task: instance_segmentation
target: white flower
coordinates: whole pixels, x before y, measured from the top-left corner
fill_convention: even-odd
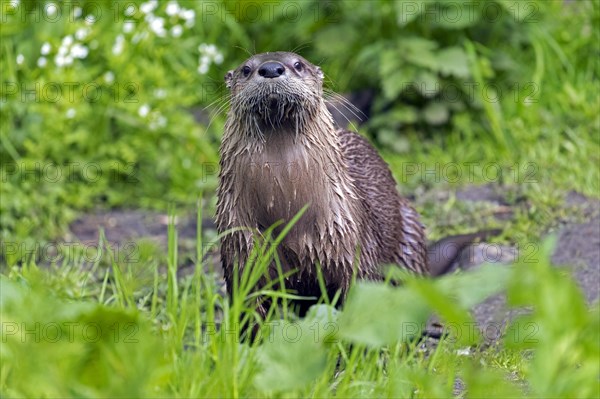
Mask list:
[[[83,27],[77,30],[75,34],[76,39],[82,41],[87,37],[90,32],[90,28],[88,27],[83,28]]]
[[[183,28],[179,25],[174,25],[171,29],[171,35],[176,38],[181,36],[183,32]]]
[[[88,25],[93,25],[96,21],[96,17],[93,15],[90,14],[85,17],[85,23]]]
[[[17,65],[22,65],[24,61],[24,57],[23,54],[18,54],[16,57],[16,61]]]
[[[124,33],[129,33],[133,31],[135,27],[135,22],[130,20],[128,20],[124,22],[123,29]]]
[[[63,46],[70,46],[73,42],[74,41],[72,36],[70,35],[68,35],[63,38],[62,43]]]
[[[59,67],[67,66],[72,64],[73,62],[73,56],[69,54],[69,55],[64,56],[66,55],[57,54],[54,59],[55,64]]]
[[[199,73],[203,74],[207,72],[212,62],[217,64],[221,64],[224,59],[223,55],[217,48],[215,44],[209,44],[203,43],[199,45],[198,49],[200,53],[199,61],[199,65],[198,69]]]
[[[213,58],[217,53],[217,49],[215,45],[214,44],[210,44],[210,45],[205,46],[204,53],[211,58]]]
[[[112,48],[112,52],[114,55],[118,55],[122,53],[124,45],[124,38],[122,35],[118,35]]]
[[[58,7],[56,4],[52,3],[48,3],[45,7],[46,14],[49,16],[53,16],[57,13],[58,9]]]
[[[215,44],[209,44],[203,43],[199,45],[198,49],[200,53],[205,55],[210,58],[214,58],[218,56],[220,54]]]
[[[12,0],[8,2],[8,5],[13,8],[13,10],[5,10],[8,11],[13,11],[17,8],[20,3],[20,1],[18,0]]]
[[[147,116],[149,114],[150,110],[150,106],[147,104],[143,104],[138,110],[138,115],[143,118]]]
[[[71,50],[70,54],[75,58],[83,59],[83,58],[87,57],[88,53],[89,52],[87,47],[80,44],[81,43],[76,43],[71,49]]]
[[[462,356],[469,356],[471,354],[470,349],[471,348],[464,348],[462,349],[458,349],[456,352],[457,355]]]
[[[76,110],[73,108],[69,108],[66,113],[66,117],[69,119],[70,119],[74,118],[76,114]]]
[[[200,64],[198,68],[198,72],[201,74],[205,74],[207,73],[209,69],[209,65],[207,64]]]
[[[154,112],[151,116],[151,120],[149,124],[149,128],[152,130],[166,126],[166,118],[158,112]]]
[[[160,37],[164,37],[166,35],[166,31],[164,27],[164,19],[160,17],[155,17],[150,23],[150,27],[153,32],[158,36]]]
[[[55,64],[59,67],[63,67],[65,64],[65,59],[64,55],[58,54],[57,54],[54,59]]]
[[[47,59],[44,57],[39,57],[37,61],[37,63],[38,67],[42,68],[46,66],[47,64]]]
[[[135,7],[134,5],[130,5],[125,9],[124,14],[127,16],[131,16],[135,14]]]
[[[154,90],[154,96],[157,98],[161,99],[165,98],[167,93],[165,89],[161,88],[158,88]]]
[[[157,0],[150,0],[150,1],[143,3],[140,6],[140,10],[145,14],[151,13],[158,5],[158,4]]]
[[[187,27],[191,27],[194,25],[195,21],[195,11],[190,9],[182,9],[179,13],[179,17],[185,20],[185,26]]]
[[[82,13],[82,8],[80,7],[74,7],[73,11],[73,15],[75,19],[81,17]]]
[[[183,19],[187,21],[187,20],[191,20],[195,19],[195,11],[190,9],[181,9],[180,13],[179,11],[179,16]]]
[[[167,5],[166,10],[166,14],[170,16],[173,16],[178,14],[180,10],[180,6],[179,5],[176,1],[170,1]]]
[[[105,82],[110,84],[110,83],[114,82],[114,77],[115,79],[114,73],[111,71],[107,71],[103,76]]]
[[[61,45],[58,50],[58,54],[63,56],[66,55],[68,50],[67,46]]]
[[[43,55],[45,55],[49,54],[51,49],[51,45],[47,42],[46,42],[42,45],[40,53]]]

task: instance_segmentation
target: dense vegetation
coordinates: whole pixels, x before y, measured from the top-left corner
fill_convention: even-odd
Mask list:
[[[171,226],[167,254],[148,242],[136,243],[138,256],[133,261],[101,241],[98,253],[77,247],[40,266],[30,249],[61,237],[77,214],[96,208],[126,207],[165,210],[171,203],[181,212],[193,212],[201,192],[211,213],[218,168],[217,150],[227,102],[222,76],[251,53],[273,50],[295,50],[325,70],[327,89],[343,93],[369,90],[375,93],[369,119],[358,129],[378,145],[406,194],[416,194],[474,183],[494,183],[513,188],[531,205],[504,226],[504,240],[530,243],[556,224],[562,198],[569,189],[600,197],[600,96],[599,92],[600,8],[597,1],[452,2],[432,1],[247,2],[141,1],[24,2],[3,0],[1,4],[0,190],[0,307],[2,322],[0,390],[3,397],[275,396],[448,397],[463,383],[471,397],[599,397],[599,308],[588,309],[571,277],[550,267],[551,240],[533,263],[518,262],[510,268],[493,267],[433,281],[400,276],[406,282],[400,289],[368,284],[357,285],[342,312],[322,303],[307,319],[296,320],[285,305],[290,293],[266,292],[284,303],[262,327],[272,337],[262,346],[240,341],[234,321],[255,316],[243,303],[229,304],[220,294],[213,275],[203,273],[211,262],[200,262],[207,247],[198,235],[195,274],[179,278],[175,228]],[[484,337],[458,329],[434,349],[424,350],[416,339],[424,321],[435,312],[449,325],[472,326],[470,306],[504,289],[511,305],[534,309],[511,324],[501,345],[486,346]],[[442,209],[419,205],[432,237],[474,226],[443,223],[452,202]],[[270,260],[268,242],[257,260],[256,272]]]
[[[0,277],[2,324],[2,361],[0,387],[5,397],[245,397],[288,395],[295,397],[449,397],[467,387],[469,397],[503,398],[508,397],[597,397],[600,354],[598,335],[600,308],[588,309],[578,288],[568,275],[551,267],[547,258],[553,242],[548,241],[534,263],[520,261],[510,268],[490,266],[469,274],[450,276],[432,281],[403,276],[404,287],[393,289],[385,285],[364,283],[356,285],[342,313],[325,304],[314,307],[306,318],[297,321],[284,305],[262,324],[263,343],[259,346],[240,339],[239,320],[254,320],[254,309],[241,302],[228,303],[219,293],[212,276],[197,268],[195,273],[175,284],[177,258],[171,246],[166,282],[160,273],[158,260],[146,252],[134,261],[120,262],[107,244],[94,254],[74,254],[59,267],[39,268],[31,263]],[[467,309],[489,295],[507,289],[509,305],[534,308],[507,325],[497,324],[480,333]],[[436,312],[447,323],[449,335],[435,348],[424,349],[417,339],[431,312]],[[259,251],[253,275],[240,276],[239,292],[250,292],[253,279],[264,270],[272,243],[266,243]],[[283,303],[294,296],[288,293],[269,290],[261,292]],[[496,330],[507,331],[499,345],[488,345]],[[169,242],[176,244],[175,228],[171,224]],[[83,268],[88,260],[95,259],[91,268]]]
[[[246,52],[299,48],[304,56],[323,67],[329,88],[342,93],[368,88],[376,91],[371,118],[361,129],[379,142],[383,151],[393,152],[386,157],[407,190],[423,185],[487,182],[525,183],[541,206],[551,204],[553,188],[574,188],[587,194],[598,193],[598,170],[588,165],[598,161],[598,94],[594,84],[598,74],[598,7],[596,2],[481,2],[463,9],[443,2],[319,2],[267,4],[253,3],[101,3],[47,3],[3,2],[2,91],[2,239],[48,238],[59,234],[78,211],[98,206],[141,206],[165,209],[167,204],[193,205],[201,189],[211,198],[216,182],[217,150],[223,119],[223,74],[247,57]],[[439,165],[458,164],[460,175],[439,169]],[[417,173],[404,173],[407,164],[418,165]],[[204,124],[195,124],[192,112],[203,115]]]

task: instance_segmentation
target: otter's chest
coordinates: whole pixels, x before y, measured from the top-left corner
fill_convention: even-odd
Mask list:
[[[275,142],[270,142],[262,150],[240,160],[239,164],[240,172],[239,176],[244,176],[243,181],[239,181],[243,202],[250,205],[256,222],[260,228],[267,228],[279,221],[286,223],[290,220],[308,203],[309,207],[303,219],[311,219],[328,217],[329,209],[328,205],[329,199],[328,178],[318,160],[314,159],[305,147],[300,145],[289,145],[282,146]]]

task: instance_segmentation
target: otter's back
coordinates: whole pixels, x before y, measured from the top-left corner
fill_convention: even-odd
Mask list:
[[[428,274],[426,241],[423,226],[420,222],[418,214],[407,201],[398,194],[395,181],[387,165],[367,140],[354,132],[343,130],[339,130],[340,143],[348,168],[350,176],[354,181],[369,220],[364,221],[365,225],[373,231],[379,249],[378,260],[380,264],[395,263],[404,266],[417,273]]]

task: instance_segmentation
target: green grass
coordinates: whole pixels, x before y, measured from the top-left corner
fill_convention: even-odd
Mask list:
[[[470,397],[597,397],[600,392],[599,306],[589,310],[573,279],[548,263],[553,241],[547,240],[534,264],[518,263],[510,267],[488,266],[464,275],[451,275],[434,281],[400,274],[404,286],[393,288],[384,284],[356,283],[345,307],[341,312],[324,303],[313,307],[305,319],[298,319],[285,304],[294,294],[266,288],[260,294],[279,300],[266,321],[259,321],[263,339],[260,344],[241,338],[240,319],[255,320],[253,283],[271,260],[277,239],[256,248],[253,270],[239,277],[234,303],[220,295],[214,274],[206,273],[209,264],[198,264],[193,275],[177,279],[176,227],[170,223],[167,264],[142,257],[135,262],[124,262],[101,241],[102,256],[96,263],[82,267],[74,258],[48,267],[36,266],[34,260],[20,267],[5,268],[0,276],[2,327],[0,389],[3,397],[414,397],[452,397],[458,378]],[[534,309],[512,322],[500,346],[488,346],[483,335],[474,333],[472,317],[467,310],[490,295],[506,289],[509,305]],[[422,325],[432,313],[438,314],[447,325],[458,326],[435,348],[424,349],[417,339]],[[153,283],[140,285],[140,276],[149,276]],[[199,256],[205,252],[201,239],[196,240]]]

